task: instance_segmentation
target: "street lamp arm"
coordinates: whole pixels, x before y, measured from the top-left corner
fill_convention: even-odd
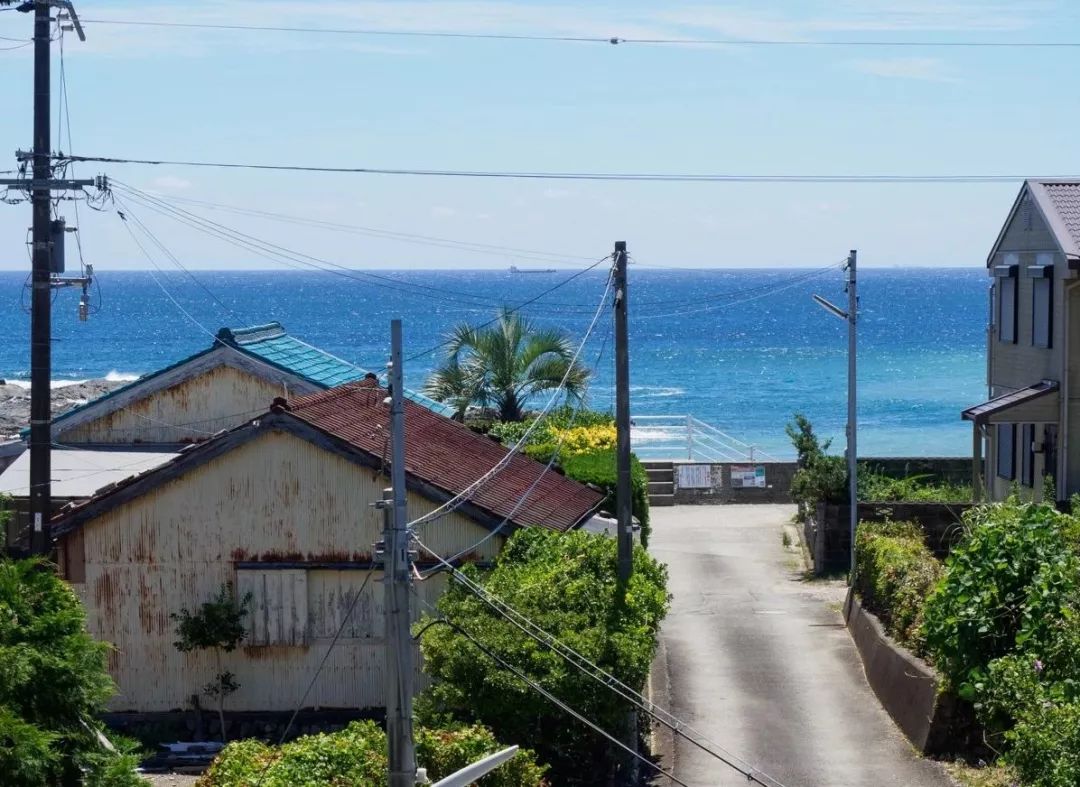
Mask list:
[[[846,321],[849,319],[849,313],[838,307],[823,297],[815,294],[811,296],[815,302],[823,308],[839,318]]]

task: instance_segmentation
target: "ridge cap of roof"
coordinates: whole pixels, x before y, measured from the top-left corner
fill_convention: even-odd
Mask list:
[[[217,340],[235,347],[251,344],[255,344],[264,340],[288,335],[282,324],[276,320],[271,322],[259,325],[232,328],[223,326],[216,335]]]

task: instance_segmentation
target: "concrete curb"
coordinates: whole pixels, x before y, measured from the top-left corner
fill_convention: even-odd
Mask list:
[[[955,698],[939,692],[940,678],[931,666],[890,640],[876,616],[865,610],[856,595],[849,589],[844,607],[844,618],[862,661],[867,681],[884,708],[916,749],[925,754],[939,754],[956,748],[951,729],[957,711]]]

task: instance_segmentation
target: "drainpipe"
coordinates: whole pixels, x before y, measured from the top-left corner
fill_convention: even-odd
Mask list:
[[[1061,366],[1059,431],[1057,496],[1059,501],[1068,499],[1063,490],[1068,484],[1069,418],[1070,379],[1069,354],[1071,327],[1070,299],[1071,293],[1080,284],[1080,280],[1069,282],[1063,287],[1062,324],[1063,331]]]

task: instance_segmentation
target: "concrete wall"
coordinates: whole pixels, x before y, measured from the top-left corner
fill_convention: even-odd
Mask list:
[[[968,503],[916,503],[887,502],[883,503],[859,503],[859,522],[892,520],[916,522],[922,526],[927,546],[939,557],[946,556],[960,536],[961,517],[972,505]],[[815,515],[804,524],[804,538],[812,560],[814,572],[820,574],[847,572],[850,568],[850,509],[848,505],[820,504]]]
[[[674,486],[674,503],[679,504],[773,503],[790,503],[791,480],[797,467],[794,462],[746,463],[705,463],[675,462],[673,470]],[[765,487],[736,487],[732,485],[732,467],[744,467],[765,468]],[[681,487],[679,483],[679,466],[693,466],[707,469],[709,484],[708,488]]]

